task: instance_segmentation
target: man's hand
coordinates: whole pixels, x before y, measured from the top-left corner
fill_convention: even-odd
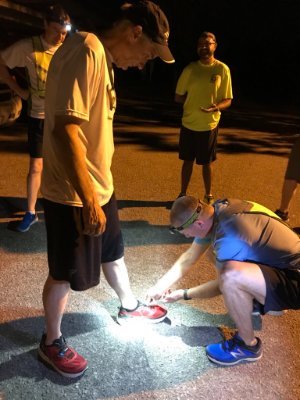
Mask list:
[[[161,301],[165,303],[170,303],[178,301],[183,299],[183,295],[184,293],[183,289],[178,289],[180,290],[175,290],[173,291],[169,290],[162,296]]]
[[[162,291],[158,287],[154,286],[153,287],[149,289],[146,296],[146,300],[149,305],[157,300],[161,301],[165,303],[171,303],[183,299],[183,295],[184,293],[183,289],[175,290],[173,291],[170,289]]]
[[[206,113],[210,113],[219,111],[219,108],[214,104],[212,104],[212,105],[206,108],[204,107],[200,107],[200,110]]]
[[[9,79],[8,79],[7,83],[11,90],[14,92],[24,100],[28,100],[30,93],[29,89],[25,88],[22,88],[18,83],[14,75],[9,75]]]
[[[165,295],[167,291],[162,289],[158,287],[160,286],[155,285],[148,290],[146,296],[146,301],[147,303],[151,303],[157,300],[162,300],[163,296]]]
[[[98,236],[104,233],[106,226],[106,217],[100,205],[95,201],[94,202],[84,206],[83,209],[83,220],[84,228],[83,233],[87,235],[94,236]]]
[[[28,89],[19,88],[19,89],[14,91],[24,100],[28,100],[29,96],[29,91]]]

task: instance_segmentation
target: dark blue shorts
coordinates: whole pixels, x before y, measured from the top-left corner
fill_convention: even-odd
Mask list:
[[[76,207],[55,203],[45,199],[43,200],[44,204],[45,218],[47,234],[47,241],[49,272],[50,276],[56,280],[64,280],[69,282],[73,290],[82,291],[92,287],[98,285],[100,281],[100,276],[101,264],[118,260],[124,255],[124,248],[122,235],[120,227],[116,200],[114,194],[108,203],[102,207],[107,219],[105,232],[101,235],[96,237],[82,234],[83,226],[82,207]]]
[[[42,158],[43,134],[44,122],[44,119],[40,119],[36,118],[28,117],[28,148],[29,154],[31,158]]]
[[[196,164],[202,165],[209,164],[216,160],[218,130],[218,126],[212,130],[208,131],[193,131],[183,126],[182,126],[180,131],[179,146],[179,159],[186,161],[192,161],[196,160]]]
[[[267,292],[266,293],[265,305],[263,307],[263,312],[265,313],[269,311],[278,311],[288,309],[293,309],[297,310],[300,309],[300,270],[294,269],[278,269],[263,265],[259,265],[265,279]]]

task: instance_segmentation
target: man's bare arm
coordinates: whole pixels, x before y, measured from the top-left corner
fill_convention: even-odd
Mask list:
[[[53,133],[56,140],[56,151],[60,162],[65,168],[67,175],[83,204],[84,232],[85,234],[98,236],[104,232],[106,224],[106,217],[96,197],[93,186],[91,181],[86,163],[85,156],[79,136],[80,126],[83,121],[77,118],[69,116],[57,116],[55,122],[55,127]]]
[[[157,300],[161,298],[169,288],[185,275],[191,268],[197,260],[198,260],[202,257],[209,247],[209,243],[203,244],[198,244],[193,242],[189,249],[181,255],[178,259],[173,265],[170,270],[165,273],[152,288],[150,288],[146,296],[147,300],[153,299]]]
[[[8,68],[4,62],[1,56],[0,57],[0,80],[5,83],[8,87],[25,100],[27,100],[29,96],[29,91],[26,89],[21,88],[17,82],[14,76],[11,75]]]
[[[180,95],[176,93],[175,92],[175,97],[174,99],[176,103],[184,104],[185,100],[186,100],[187,94],[181,95]]]

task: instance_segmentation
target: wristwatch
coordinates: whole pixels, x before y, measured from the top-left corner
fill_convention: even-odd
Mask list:
[[[183,299],[186,300],[191,300],[192,298],[188,296],[188,290],[190,289],[184,289],[183,294]]]

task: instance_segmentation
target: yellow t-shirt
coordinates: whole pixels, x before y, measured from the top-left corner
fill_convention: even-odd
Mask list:
[[[43,150],[44,163],[41,188],[43,197],[54,202],[75,206],[82,206],[82,203],[66,174],[64,166],[57,157],[55,149],[58,144],[54,139],[52,133],[56,115],[71,115],[79,118],[84,121],[81,125],[80,137],[82,146],[82,151],[85,155],[89,174],[101,206],[108,202],[113,192],[113,181],[111,171],[111,164],[114,151],[113,132],[112,122],[116,104],[115,95],[108,68],[106,54],[102,44],[94,34],[84,32],[80,32],[70,36],[52,58],[47,78],[45,108],[46,115],[44,131]]]
[[[220,112],[206,113],[201,111],[200,107],[208,108],[213,104],[217,103],[224,99],[233,99],[230,70],[227,65],[217,60],[211,65],[206,65],[198,61],[190,63],[183,71],[177,83],[176,93],[180,95],[187,95],[183,108],[182,125],[187,128],[194,131],[206,131],[214,129],[218,125],[221,114]]]

